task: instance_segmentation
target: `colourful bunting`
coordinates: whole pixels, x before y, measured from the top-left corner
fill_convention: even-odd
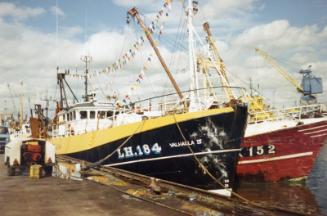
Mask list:
[[[144,36],[140,36],[132,45],[130,49],[121,56],[117,61],[103,69],[98,72],[94,72],[87,77],[95,77],[103,74],[107,74],[115,72],[121,69],[135,57],[138,52],[138,51],[143,45],[145,41],[145,40]],[[159,35],[163,35],[164,22],[160,20],[164,15],[169,17],[169,12],[171,9],[171,0],[166,0],[165,2],[156,15],[154,19],[149,26],[149,30],[154,34],[155,33]],[[144,77],[144,72],[148,69],[149,65],[152,61],[152,55],[149,55],[149,56],[143,66],[136,82],[139,84]],[[76,78],[85,78],[85,76],[76,74],[71,74],[68,69],[65,73],[70,76]],[[130,18],[128,15],[127,17],[127,21],[129,24],[130,20]]]

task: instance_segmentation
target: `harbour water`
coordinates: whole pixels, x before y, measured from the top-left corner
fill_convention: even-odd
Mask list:
[[[327,215],[327,146],[325,143],[325,145],[320,153],[319,157],[316,162],[313,170],[307,182],[307,185],[310,190],[315,196],[315,198],[320,208],[323,215]]]
[[[248,199],[259,203],[263,203],[299,212],[303,212],[309,215],[327,215],[327,145],[325,144],[321,151],[312,171],[306,182],[294,182],[290,183],[286,182],[276,183],[256,183],[242,182],[238,190],[239,193]]]

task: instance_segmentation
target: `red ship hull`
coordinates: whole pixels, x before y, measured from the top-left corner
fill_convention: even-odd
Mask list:
[[[327,141],[327,119],[318,122],[281,129],[251,136],[245,137],[242,145],[242,150],[237,168],[237,173],[241,180],[246,180],[277,181],[283,180],[300,178],[308,176],[310,174],[311,170],[321,148]],[[260,128],[260,123],[255,126]]]

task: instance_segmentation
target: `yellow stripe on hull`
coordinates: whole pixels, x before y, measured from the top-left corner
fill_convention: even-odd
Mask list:
[[[182,122],[194,119],[225,113],[233,112],[234,111],[230,106],[225,108],[213,109],[209,110],[189,113],[177,114],[175,116],[171,115],[146,120],[139,122],[123,125],[95,131],[93,132],[88,132],[83,134],[64,137],[57,137],[50,140],[56,147],[56,154],[67,154],[79,152],[87,150],[108,143],[127,137],[131,135],[170,125],[175,123],[175,121]]]

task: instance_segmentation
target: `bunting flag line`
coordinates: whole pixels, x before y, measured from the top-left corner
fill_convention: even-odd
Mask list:
[[[104,69],[103,69],[101,74],[108,74],[112,72],[116,72],[116,71],[121,69],[135,57],[139,50],[143,45],[145,41],[144,36],[141,36],[131,47],[128,51],[128,52],[124,53],[114,64],[108,66]],[[164,27],[164,23],[160,23],[162,17],[167,16],[165,17],[169,16],[169,12],[171,11],[171,0],[166,0],[163,5],[155,16],[154,22],[153,20],[148,28],[153,33],[155,33],[161,35],[163,32]],[[130,17],[131,16],[127,15],[127,23],[130,23]]]
[[[131,104],[131,95],[135,94],[134,93],[140,86],[144,80],[145,76],[150,64],[152,61],[153,55],[151,54],[150,53],[146,59],[148,60],[144,63],[144,64],[140,71],[140,72],[137,77],[135,81],[131,84],[128,90],[128,92],[123,100],[122,99],[123,104],[128,105],[130,102]]]
[[[89,73],[88,78],[91,78],[112,73],[122,69],[127,64],[134,59],[139,51],[143,46],[145,42],[145,36],[142,35],[134,42],[128,51],[124,53],[121,57],[113,63],[107,66],[102,70]],[[164,22],[161,18],[168,17],[170,12],[172,8],[171,4],[172,0],[166,0],[163,5],[158,11],[153,20],[148,27],[150,31],[154,34],[158,35],[162,35],[164,28]],[[129,89],[134,91],[139,84],[143,81],[145,74],[153,58],[151,54],[146,58],[146,60],[141,70],[141,71],[132,87]],[[68,70],[67,75],[79,79],[85,79],[85,75],[70,74]],[[127,23],[130,23],[130,18],[131,17],[127,16]]]

